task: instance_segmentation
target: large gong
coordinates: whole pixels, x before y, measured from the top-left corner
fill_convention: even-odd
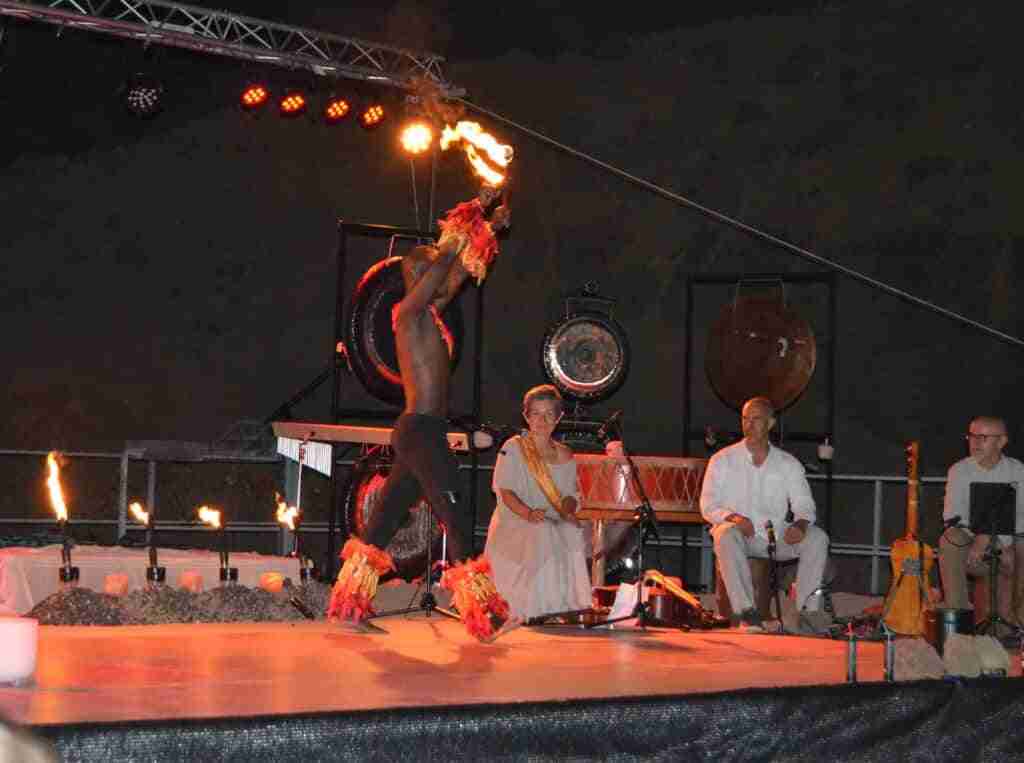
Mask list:
[[[361,278],[354,291],[346,324],[344,340],[352,370],[367,391],[382,402],[404,405],[404,396],[398,367],[392,323],[392,308],[404,297],[404,286],[400,267],[401,257],[389,257],[373,265]],[[440,315],[452,336],[451,366],[454,370],[460,356],[464,332],[462,313],[457,301],[453,300]]]
[[[738,296],[724,308],[710,331],[706,354],[706,371],[712,387],[725,403],[738,410],[749,399],[756,396],[768,397],[779,412],[796,401],[809,383],[816,365],[816,342],[810,325],[778,296]]]
[[[570,314],[550,327],[546,333],[541,350],[542,365],[547,378],[570,400],[594,402],[609,398],[624,382],[629,369],[630,353],[627,337],[621,326],[609,315],[595,311],[585,311]]]
[[[409,515],[386,548],[395,563],[398,576],[409,581],[423,576],[426,568],[428,543],[432,543],[431,558],[438,561],[442,551],[442,527],[430,511],[428,501],[422,500],[410,508]],[[390,470],[390,462],[372,459],[359,463],[354,471],[344,498],[344,515],[348,534],[362,537],[371,516],[378,506],[380,493]],[[424,511],[429,515],[429,531],[424,519]]]

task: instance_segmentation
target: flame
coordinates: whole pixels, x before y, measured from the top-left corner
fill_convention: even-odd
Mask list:
[[[505,175],[493,166],[495,165],[501,169],[507,168],[513,157],[514,152],[512,146],[499,143],[495,137],[484,131],[478,122],[459,121],[454,128],[447,125],[443,128],[440,144],[442,150],[446,150],[453,142],[463,141],[464,149],[471,165],[478,175],[491,185],[499,185],[504,182]]]
[[[65,521],[69,518],[60,482],[60,468],[58,460],[58,453],[52,450],[47,457],[47,461],[49,473],[46,483],[49,490],[51,503],[56,515],[58,521]]]
[[[276,518],[278,522],[285,525],[291,530],[295,531],[295,522],[299,513],[297,507],[288,507],[284,501],[279,501],[276,514]]]
[[[201,521],[210,525],[215,528],[221,528],[221,512],[210,508],[206,506],[203,506],[198,509],[198,516]]]
[[[148,525],[149,521],[149,513],[145,511],[140,502],[132,502],[129,507],[130,510],[134,518],[141,524]]]

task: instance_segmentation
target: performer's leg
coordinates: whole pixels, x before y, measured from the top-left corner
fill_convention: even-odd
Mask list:
[[[431,417],[419,417],[409,416],[402,419],[396,426],[392,442],[430,505],[431,509],[447,530],[449,555],[453,561],[462,561],[471,555],[472,550],[462,531],[462,524],[468,512],[468,503],[459,479],[457,463],[451,453],[447,442],[445,422]]]
[[[715,526],[711,532],[714,543],[714,549],[721,577],[725,584],[731,607],[735,614],[739,615],[754,607],[754,597],[750,566],[748,560],[748,540],[736,524],[726,522]]]
[[[829,536],[822,529],[814,525],[809,525],[802,541],[794,546],[783,542],[779,544],[780,549],[786,549],[799,558],[796,581],[798,610],[817,611],[821,609],[823,597],[820,593],[814,593],[821,587],[828,559]],[[786,558],[787,553],[783,550],[779,558]]]
[[[966,609],[969,605],[967,582],[967,556],[973,542],[973,537],[962,529],[954,527],[943,532],[939,541],[939,560],[941,579],[944,593],[945,607],[953,609]]]
[[[407,519],[411,508],[422,496],[420,485],[415,476],[400,455],[393,464],[387,479],[380,491],[376,508],[372,513],[363,534],[363,541],[384,550]]]

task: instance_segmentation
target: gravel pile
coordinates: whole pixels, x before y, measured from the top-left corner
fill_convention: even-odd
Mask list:
[[[148,625],[180,623],[281,622],[305,620],[306,616],[290,601],[294,597],[318,620],[324,619],[331,587],[317,581],[294,587],[288,579],[280,593],[272,594],[262,589],[236,585],[223,586],[198,594],[164,585],[151,586],[117,597],[80,587],[69,587],[52,595],[34,607],[26,616],[38,619],[41,625]]]

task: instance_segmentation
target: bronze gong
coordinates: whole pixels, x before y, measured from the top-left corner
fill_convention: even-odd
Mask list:
[[[738,296],[724,307],[709,334],[705,361],[706,373],[713,388],[723,401],[739,411],[748,399],[757,396],[769,397],[778,411],[792,404],[806,388],[814,372],[816,361],[816,341],[810,325],[778,296]]]

